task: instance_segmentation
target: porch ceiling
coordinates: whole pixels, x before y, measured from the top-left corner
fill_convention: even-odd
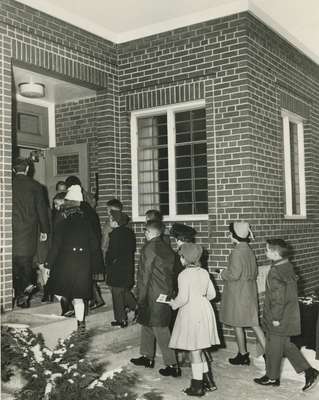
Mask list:
[[[281,0],[194,0],[106,0],[78,0],[74,1],[58,0],[17,0],[20,2],[59,18],[114,42],[119,43],[156,33],[242,11],[249,10],[292,43],[319,64],[319,0]]]

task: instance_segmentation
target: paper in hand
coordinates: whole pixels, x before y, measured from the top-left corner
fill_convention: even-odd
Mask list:
[[[167,299],[167,295],[163,294],[160,294],[156,301],[157,302],[164,303],[168,304],[166,303],[169,303],[169,300]]]

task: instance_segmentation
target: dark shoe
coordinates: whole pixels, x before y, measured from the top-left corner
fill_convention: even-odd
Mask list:
[[[192,379],[191,382],[191,386],[183,391],[185,393],[190,396],[200,397],[204,396],[205,392],[203,388],[203,382],[202,380],[198,380]]]
[[[79,337],[84,339],[85,338],[87,337],[87,334],[85,321],[77,321],[77,332]]]
[[[205,391],[213,391],[217,390],[217,387],[214,381],[213,376],[211,372],[205,372],[207,373],[203,373],[203,387]]]
[[[260,378],[255,378],[254,381],[256,383],[265,386],[280,386],[280,381],[281,380],[277,379],[276,380],[268,378],[268,376],[264,375],[266,376],[264,376]]]
[[[111,322],[111,326],[118,326],[122,328],[124,328],[128,326],[128,322],[127,320],[119,321],[115,321],[117,320]]]
[[[69,310],[67,311],[62,315],[65,317],[73,317],[75,315],[75,311],[73,310]]]
[[[155,363],[154,360],[155,359],[150,359],[144,356],[142,356],[138,358],[134,358],[130,359],[130,362],[137,366],[143,366],[146,368],[154,368]]]
[[[313,388],[318,384],[319,380],[319,371],[311,367],[305,371],[305,385],[302,389],[304,392],[309,390]]]
[[[176,365],[171,365],[161,369],[160,368],[159,372],[162,376],[166,376],[179,377],[181,376],[181,369]]]
[[[29,300],[25,300],[27,301],[17,303],[17,306],[21,308],[29,308],[30,306],[30,302]]]
[[[98,303],[93,303],[89,305],[90,310],[93,310],[101,307],[105,305],[105,302],[102,302]]]
[[[250,365],[249,353],[245,353],[243,356],[241,353],[238,353],[234,358],[230,358],[229,361],[232,365]]]

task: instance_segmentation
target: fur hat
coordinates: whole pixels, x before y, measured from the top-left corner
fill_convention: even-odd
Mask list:
[[[187,225],[186,225],[179,223],[174,223],[171,228],[170,231],[170,235],[174,237],[178,240],[187,241],[185,242],[190,242],[194,241],[194,238],[196,234],[197,233],[195,229]]]
[[[65,200],[69,200],[81,202],[83,201],[83,197],[82,190],[80,185],[73,185],[69,187],[65,196]]]
[[[200,260],[201,257],[203,252],[203,248],[199,245],[194,243],[184,243],[181,247],[179,251],[179,255],[182,256],[185,260],[187,264],[194,264],[195,266],[199,266],[201,265]]]
[[[119,226],[123,225],[127,225],[129,221],[129,216],[128,218],[127,214],[120,212],[122,211],[114,210],[110,210],[110,214],[113,220],[117,222]]]
[[[231,222],[229,229],[236,239],[243,240],[250,239],[254,240],[254,237],[252,231],[251,231],[249,223],[245,221],[236,221],[232,223]]]

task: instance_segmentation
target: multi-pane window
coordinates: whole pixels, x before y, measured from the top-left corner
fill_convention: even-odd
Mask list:
[[[286,211],[286,217],[301,216],[306,216],[305,188],[304,155],[303,122],[302,118],[291,113],[284,111],[282,112],[283,124],[284,146],[285,174]]]
[[[204,103],[200,103],[172,106],[155,110],[146,110],[132,113],[131,125],[132,151],[132,178],[133,214],[135,218],[143,216],[148,209],[158,209],[166,216],[174,218],[188,215],[197,216],[206,215],[208,210],[207,197],[207,157],[206,134],[206,115]]]

